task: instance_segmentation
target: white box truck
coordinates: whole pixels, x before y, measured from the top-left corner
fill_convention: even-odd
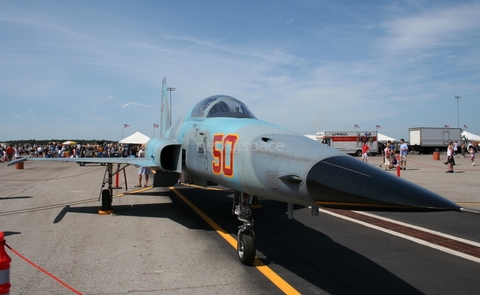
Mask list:
[[[370,149],[368,154],[376,155],[378,152],[378,135],[377,131],[328,131],[323,131],[316,133],[316,140],[321,142],[326,145],[349,154],[357,156],[361,156],[362,152],[362,144],[363,142],[367,143]]]
[[[425,154],[432,153],[435,151],[446,151],[448,141],[457,142],[460,147],[462,140],[462,128],[452,128],[430,127],[415,127],[413,128],[409,128],[409,150]]]

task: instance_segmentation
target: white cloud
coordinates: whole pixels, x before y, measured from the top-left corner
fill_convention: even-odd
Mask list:
[[[452,6],[452,7],[428,10],[425,10],[412,17],[400,18],[384,23],[384,27],[388,36],[384,40],[384,44],[388,50],[396,51],[411,50],[428,49],[446,45],[456,45],[470,41],[465,39],[471,37],[476,38],[478,43],[478,34],[480,22],[480,4],[475,3],[470,5]]]

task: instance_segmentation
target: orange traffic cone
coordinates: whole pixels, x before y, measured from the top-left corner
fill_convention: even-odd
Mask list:
[[[10,265],[11,259],[8,255],[5,250],[5,246],[6,242],[4,238],[4,233],[0,231],[0,295],[2,295],[9,294],[10,288],[11,287],[10,280]]]

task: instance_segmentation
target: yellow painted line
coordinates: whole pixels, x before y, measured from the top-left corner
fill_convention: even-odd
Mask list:
[[[184,196],[173,187],[169,188],[190,207],[203,219],[222,237],[234,248],[237,249],[237,240],[224,230],[210,218]],[[301,294],[272,270],[257,258],[255,258],[253,265],[263,274],[275,285],[282,291],[286,294]]]
[[[125,195],[129,195],[138,193],[144,191],[149,190],[154,187],[152,186],[147,186],[149,187],[137,188],[135,190],[117,194],[116,197],[121,197]]]
[[[227,188],[210,187],[206,187],[193,184],[182,183],[182,185],[191,187],[198,188],[206,190],[223,191],[232,191],[231,189]]]
[[[255,258],[253,265],[263,274],[274,284],[282,291],[286,294],[301,294],[272,270],[257,258]]]

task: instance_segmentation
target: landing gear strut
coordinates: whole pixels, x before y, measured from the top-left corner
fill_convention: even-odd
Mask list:
[[[124,171],[125,181],[125,188],[127,189],[126,179],[125,168],[129,166],[127,163],[124,167],[120,168],[120,164],[118,163],[117,172],[113,172],[113,163],[107,163],[103,181],[102,184],[102,188],[99,197],[99,202],[101,196],[102,206],[97,212],[101,215],[110,215],[113,211],[112,207],[113,193],[113,185],[112,187],[113,180],[113,176],[118,174],[122,170]],[[103,188],[107,185],[106,189]]]
[[[252,213],[251,206],[255,199],[255,197],[245,193],[241,192],[235,192],[233,208],[232,213],[238,216],[238,219],[244,223],[239,227],[237,238],[237,254],[240,261],[245,265],[252,265],[255,259],[256,250],[255,245],[254,221],[252,217]]]

